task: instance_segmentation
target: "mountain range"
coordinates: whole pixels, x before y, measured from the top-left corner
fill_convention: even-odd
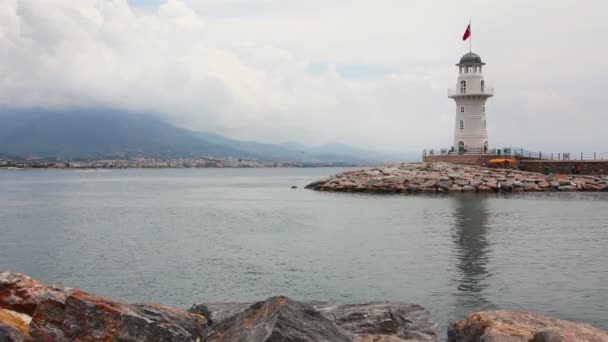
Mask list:
[[[316,147],[310,147],[296,143],[272,144],[231,139],[215,133],[200,132],[174,126],[152,114],[102,109],[57,110],[24,109],[0,111],[0,158],[17,157],[28,159],[60,159],[64,160],[83,159],[147,157],[150,158],[209,157],[266,160],[320,162],[343,162],[363,164],[371,164],[417,158],[410,154],[398,156],[360,149],[339,143],[330,143]]]

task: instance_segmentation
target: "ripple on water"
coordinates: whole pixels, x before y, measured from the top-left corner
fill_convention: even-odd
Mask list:
[[[475,310],[501,308],[523,309],[588,322],[608,329],[608,227],[607,194],[567,193],[472,196],[394,196],[324,193],[289,189],[293,185],[301,186],[338,170],[308,169],[269,169],[261,170],[118,170],[106,173],[35,172],[1,173],[0,220],[0,268],[25,272],[45,282],[78,286],[96,294],[131,301],[155,301],[184,308],[201,301],[248,300],[283,294],[297,298],[350,302],[386,300],[421,303],[443,324]]]

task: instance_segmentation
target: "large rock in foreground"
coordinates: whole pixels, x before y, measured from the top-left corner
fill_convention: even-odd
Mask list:
[[[264,328],[267,334],[272,330],[281,331],[284,327],[266,323],[270,320],[274,323],[276,311],[284,310],[284,315],[278,316],[280,320],[291,322],[290,329],[297,327],[303,329],[311,323],[295,320],[294,311],[301,311],[299,315],[308,319],[314,318],[317,322],[323,322],[323,326],[329,322],[336,327],[338,332],[350,340],[358,342],[377,341],[439,341],[438,325],[432,320],[429,312],[419,305],[397,303],[379,302],[363,304],[352,304],[340,305],[323,302],[307,302],[299,303],[284,297],[276,297],[256,304],[251,302],[239,303],[228,302],[220,303],[196,304],[189,311],[202,314],[210,318],[212,334],[216,338],[225,338],[229,335],[222,334],[227,330],[239,331],[239,341],[259,341],[253,337],[258,336],[256,331],[249,331],[242,327],[243,316],[263,313],[264,317],[255,316],[262,319]],[[269,306],[278,310],[263,311]],[[283,339],[280,341],[297,341],[297,339]],[[263,335],[262,341],[267,341],[268,335]],[[276,305],[279,300],[283,305]],[[232,332],[229,336],[236,336]],[[321,315],[323,319],[317,317]]]
[[[5,324],[0,321],[0,341],[5,342],[30,342],[35,341],[29,337],[29,336],[19,329],[14,327],[10,325]]]
[[[352,340],[331,322],[316,311],[309,305],[294,301],[285,297],[271,297],[265,301],[254,304],[244,311],[221,322],[213,327],[213,333],[209,336],[208,341],[215,342],[237,342],[241,341],[262,342],[278,342],[317,341],[322,342],[339,341],[348,342]]]
[[[0,308],[9,309],[14,311],[32,316],[38,304],[44,300],[52,298],[59,300],[65,300],[65,294],[68,289],[62,287],[52,286],[48,286],[35,280],[28,276],[23,274],[10,272],[0,272]]]
[[[376,303],[339,305],[325,304],[317,304],[312,307],[343,330],[353,335],[356,341],[435,341],[439,341],[438,325],[432,320],[429,312],[420,305],[399,303],[375,302]]]
[[[567,321],[524,312],[500,310],[474,313],[462,320],[451,323],[448,329],[448,341],[453,342],[499,342],[578,342],[582,341],[595,342],[608,342],[608,333],[602,331],[587,324]]]
[[[204,316],[199,315],[155,304],[127,304],[108,300],[93,296],[81,291],[75,290],[70,293],[64,301],[53,299],[46,300],[39,304],[32,319],[30,326],[30,335],[38,341],[78,341],[83,342],[92,341],[178,341],[204,341],[207,333],[207,323]]]

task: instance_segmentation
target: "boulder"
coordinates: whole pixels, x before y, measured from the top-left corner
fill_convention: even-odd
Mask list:
[[[31,317],[25,314],[16,312],[11,310],[4,309],[0,309],[0,325],[2,325],[6,331],[10,331],[14,329],[18,330],[22,334],[29,337],[29,324],[31,320]],[[5,340],[0,339],[1,342]]]
[[[356,342],[377,341],[439,341],[438,325],[433,321],[428,311],[418,305],[400,303],[378,302],[363,304],[338,304],[323,302],[307,302],[299,303],[283,297],[276,297],[260,303],[274,302],[281,298],[287,301],[283,310],[292,310],[302,305],[299,310],[308,310],[312,309],[330,322],[341,334]],[[228,302],[226,303],[207,303],[193,305],[189,311],[205,315],[210,318],[210,336],[215,338],[224,337],[221,332],[226,330],[226,326],[233,326],[239,319],[235,316],[243,314],[252,307],[253,302],[235,303]],[[280,319],[287,317],[286,325],[297,317],[292,314],[278,317]],[[251,315],[262,312],[262,308],[252,311]],[[297,327],[307,325],[307,321],[297,323]],[[251,333],[240,336],[258,336]],[[271,312],[262,314],[273,315],[275,311]],[[224,323],[230,320],[234,323]],[[261,321],[266,324],[266,320]]]
[[[219,302],[211,303],[204,303],[194,304],[188,311],[192,313],[198,314],[206,317],[209,325],[211,326],[229,318],[243,312],[256,302]]]
[[[99,298],[78,290],[73,290],[63,301],[56,298],[50,298],[43,301],[39,304],[30,324],[30,334],[36,341],[51,341],[64,342],[76,340],[80,342],[101,341],[204,341],[207,333],[207,323],[205,317],[200,315],[162,306],[157,304],[128,304]]]
[[[25,334],[20,330],[10,325],[5,324],[0,321],[0,341],[5,342],[33,342],[34,340],[26,334]]]
[[[470,185],[474,187],[477,187],[483,183],[483,181],[479,179],[471,179],[469,182]]]
[[[373,302],[375,303],[338,305],[325,303],[313,304],[314,309],[335,324],[342,330],[354,336],[353,340],[358,342],[369,341],[439,341],[438,325],[432,320],[429,312],[419,305],[383,302]]]
[[[513,183],[512,183],[508,181],[504,181],[500,183],[500,188],[504,191],[511,191],[513,188]]]
[[[478,191],[483,192],[490,192],[494,191],[493,188],[489,187],[490,186],[484,185],[483,184],[478,187]]]
[[[462,187],[456,184],[455,184],[448,190],[451,192],[460,192],[462,191]]]
[[[469,185],[469,180],[465,179],[457,179],[453,182],[456,184],[460,186],[464,186]]]
[[[447,191],[448,190],[452,187],[453,184],[452,181],[448,180],[443,180],[436,183],[436,187]]]
[[[49,298],[55,298],[61,300],[65,299],[66,289],[62,287],[48,286],[39,282],[24,274],[9,272],[0,272],[0,308],[9,309],[14,311],[32,316],[36,308],[40,302]]]
[[[448,328],[448,342],[476,342],[480,341],[521,342],[560,342],[591,341],[603,342],[608,341],[608,333],[587,324],[567,321],[524,312],[501,310],[473,313],[462,320],[451,323]]]
[[[304,188],[308,189],[316,189],[326,183],[327,180],[318,180],[320,181],[316,181],[309,184]]]
[[[350,337],[339,329],[330,321],[309,305],[294,301],[286,297],[271,297],[265,301],[254,304],[244,311],[225,320],[213,326],[213,332],[208,336],[207,341],[214,342],[228,342],[245,341],[258,342],[271,341],[276,342],[317,341],[321,342],[340,341],[351,341]]]
[[[412,192],[416,192],[420,190],[420,186],[419,185],[414,183],[409,183],[407,187],[407,191]]]

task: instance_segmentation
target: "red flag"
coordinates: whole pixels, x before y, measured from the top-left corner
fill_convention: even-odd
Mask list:
[[[471,33],[471,26],[470,23],[467,27],[467,28],[462,38],[463,41],[465,41],[470,37]]]

